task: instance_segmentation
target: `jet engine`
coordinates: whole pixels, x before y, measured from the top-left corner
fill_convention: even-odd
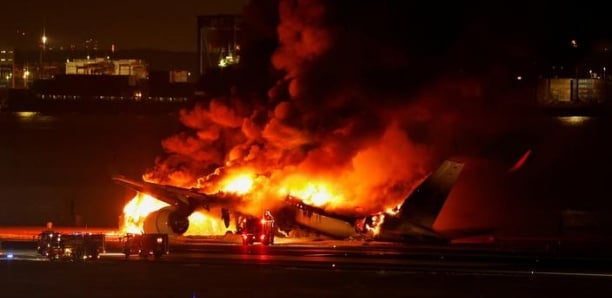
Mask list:
[[[172,206],[167,206],[149,214],[144,220],[143,229],[143,233],[164,233],[170,235],[181,235],[186,232],[189,226],[189,220],[188,218],[189,214]]]

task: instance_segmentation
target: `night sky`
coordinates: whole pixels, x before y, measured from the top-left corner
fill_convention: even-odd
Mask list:
[[[51,43],[94,38],[105,44],[115,42],[118,46],[128,48],[154,48],[178,50],[195,50],[194,39],[195,16],[202,14],[229,13],[239,12],[249,0],[231,0],[227,1],[211,0],[152,1],[137,0],[129,1],[107,0],[78,1],[74,0],[47,1],[39,0],[25,0],[23,1],[8,1],[2,4],[0,15],[0,39],[5,43],[17,43],[19,35],[17,31],[28,33],[29,38],[39,38],[44,24]],[[434,6],[425,7],[423,3],[413,4],[405,3],[395,4],[391,1],[376,2],[377,8],[373,8],[373,3],[365,4],[355,4],[350,1],[338,1],[338,7],[342,7],[342,15],[348,16],[357,11],[365,18],[370,18],[369,14],[385,12],[387,17],[401,17],[405,25],[413,21],[421,21],[423,28],[444,28],[448,32],[462,30],[456,24],[469,24],[484,21],[495,26],[501,25],[510,31],[515,30],[524,32],[527,27],[532,34],[540,34],[541,41],[558,37],[571,37],[581,39],[589,39],[596,35],[610,31],[606,25],[605,9],[592,5],[578,5],[550,4],[545,1],[527,2],[498,3],[486,5],[474,5],[470,1],[452,5],[446,9]],[[393,7],[388,11],[383,11],[385,6]]]
[[[94,0],[90,1],[68,0],[51,1],[39,0],[26,0],[22,1],[4,1],[0,6],[0,45],[8,46],[13,45],[25,46],[31,44],[35,47],[40,39],[44,23],[49,41],[49,46],[81,42],[91,38],[98,40],[102,47],[115,43],[118,49],[139,48],[159,49],[177,51],[196,51],[196,16],[203,14],[234,13],[240,12],[247,0],[230,0],[226,1],[212,0],[149,1],[143,0],[120,1],[116,0]],[[26,32],[26,36],[20,36],[19,32]]]
[[[381,36],[397,33],[403,33],[397,39],[397,44],[417,42],[424,51],[443,51],[454,50],[460,55],[467,54],[459,48],[488,50],[513,46],[518,48],[525,42],[550,56],[559,55],[550,53],[558,51],[574,39],[585,45],[600,42],[602,37],[609,37],[610,30],[606,23],[605,9],[592,5],[565,5],[544,1],[485,4],[468,2],[449,4],[444,8],[429,4],[420,3],[414,4],[390,1],[377,1],[375,6],[371,3],[354,3],[350,1],[336,1],[332,6],[338,7],[332,16],[340,22],[348,21],[359,30],[382,30]],[[81,42],[91,38],[99,41],[100,47],[108,47],[113,43],[120,49],[146,48],[179,51],[195,51],[195,16],[203,14],[240,13],[249,0],[232,0],[226,1],[210,0],[152,1],[137,0],[129,1],[107,0],[78,1],[74,0],[46,1],[39,0],[25,0],[2,3],[0,15],[0,45],[24,47],[37,44],[45,26],[50,47]],[[364,24],[371,25],[372,29],[363,28]],[[361,24],[354,22],[358,19],[363,20]]]

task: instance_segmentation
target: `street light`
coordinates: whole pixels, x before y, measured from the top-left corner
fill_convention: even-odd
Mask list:
[[[44,77],[44,69],[43,62],[46,48],[47,38],[46,34],[43,31],[43,34],[41,38],[42,46],[40,52],[40,58],[39,73],[40,77]]]

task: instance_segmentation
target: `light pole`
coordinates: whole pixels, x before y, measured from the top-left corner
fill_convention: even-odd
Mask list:
[[[46,49],[47,37],[43,29],[43,34],[41,38],[41,43],[40,62],[40,67],[39,71],[40,75],[41,78],[45,78],[44,67],[44,61],[43,61],[45,49]]]
[[[576,40],[574,39],[572,39],[570,43],[572,48],[574,49],[572,52],[573,55],[572,56],[574,64],[575,78],[577,81],[578,77],[578,55],[577,51],[578,45]]]

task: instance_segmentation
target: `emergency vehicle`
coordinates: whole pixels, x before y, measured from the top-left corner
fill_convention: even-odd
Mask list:
[[[243,217],[240,221],[238,225],[238,231],[241,235],[243,245],[248,245],[256,243],[254,242],[259,242],[264,245],[269,245],[274,244],[275,222],[271,213],[268,209],[264,214],[264,215],[261,219],[254,217]]]
[[[123,249],[123,253],[125,254],[125,258],[128,259],[130,255],[137,255],[143,258],[147,258],[148,256],[152,256],[156,259],[158,259],[163,255],[169,254],[169,245],[168,234],[154,233],[150,233],[146,234],[128,234],[121,240],[124,242]]]
[[[39,254],[47,257],[51,260],[70,260],[74,261],[87,260],[96,260],[100,258],[100,254],[105,251],[105,234],[78,233],[64,234],[50,230],[39,233],[37,241],[37,250]]]

